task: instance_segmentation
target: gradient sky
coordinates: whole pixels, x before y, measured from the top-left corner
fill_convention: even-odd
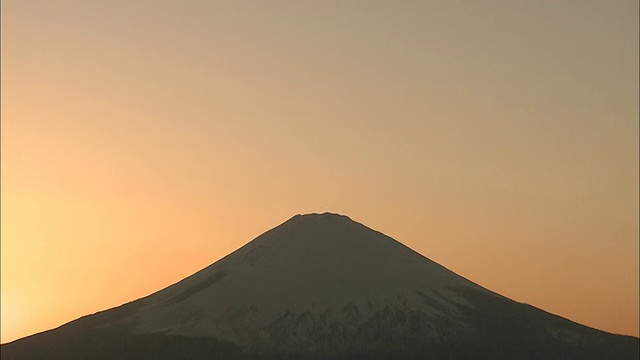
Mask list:
[[[599,329],[638,336],[638,1],[620,1],[390,1],[8,0],[2,2],[2,163],[1,342],[10,341],[143,296],[186,277],[299,212],[339,212],[391,236],[446,267],[496,292]]]

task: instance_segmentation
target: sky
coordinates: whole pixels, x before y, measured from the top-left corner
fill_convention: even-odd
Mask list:
[[[494,291],[589,326],[616,333],[639,336],[638,178],[638,1],[530,1],[387,1],[31,0],[7,0],[1,2],[1,117],[2,213],[1,264],[1,339],[3,343],[148,295],[203,268],[295,214],[328,211],[344,214],[392,237],[455,272]]]

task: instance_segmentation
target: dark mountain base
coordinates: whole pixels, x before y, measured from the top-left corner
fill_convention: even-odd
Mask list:
[[[54,360],[81,359],[94,360],[120,359],[127,360],[164,359],[287,360],[291,359],[362,360],[465,359],[546,359],[630,359],[637,360],[640,356],[640,339],[632,337],[610,334],[578,324],[528,305],[515,302],[506,298],[467,288],[451,288],[471,303],[473,307],[462,306],[464,321],[478,331],[474,335],[462,338],[442,337],[439,343],[423,343],[414,337],[402,338],[403,345],[385,335],[385,328],[397,322],[407,321],[410,317],[400,312],[393,314],[393,321],[379,323],[380,329],[368,329],[381,336],[380,340],[389,351],[380,351],[373,353],[352,352],[338,355],[301,355],[285,353],[245,353],[235,344],[210,337],[192,337],[159,333],[133,335],[130,328],[116,327],[100,328],[99,324],[113,322],[135,311],[143,302],[129,303],[114,309],[82,318],[56,329],[31,336],[0,347],[0,354],[3,360],[49,359]],[[391,351],[403,347],[405,351]]]
[[[90,360],[125,359],[167,359],[209,359],[213,358],[226,359],[242,359],[240,348],[230,343],[222,342],[214,338],[200,338],[181,336],[156,334],[130,335],[105,331],[98,331],[71,338],[60,338],[51,333],[33,337],[33,341],[20,341],[2,346],[0,355],[3,359],[49,359],[53,360],[84,359]]]
[[[337,355],[300,355],[284,353],[244,353],[238,345],[209,337],[193,337],[165,334],[131,334],[131,329],[120,327],[95,328],[99,323],[114,321],[134,311],[142,302],[126,304],[115,309],[84,317],[59,328],[0,346],[0,354],[3,360],[18,359],[22,360],[39,359],[64,360],[71,359],[104,360],[110,359],[155,360],[193,359],[258,360],[305,360],[309,359],[346,360],[481,359],[494,360],[505,359],[638,359],[640,355],[640,339],[632,337],[609,334],[583,326],[528,305],[515,302],[509,299],[462,287],[453,289],[472,303],[474,307],[462,307],[465,322],[477,329],[475,336],[460,338],[441,338],[439,343],[422,343],[417,339],[404,338],[405,342],[413,344],[410,351],[390,351],[408,345],[396,343],[387,337],[388,351],[372,353],[353,352]],[[396,314],[398,321],[410,318],[402,314]],[[384,328],[377,331],[381,337],[386,333]],[[380,326],[392,324],[382,322]]]
[[[214,338],[200,338],[160,334],[134,335],[120,334],[106,331],[88,333],[71,338],[60,338],[52,334],[43,334],[2,346],[1,355],[3,360],[19,359],[23,360],[38,359],[79,359],[96,360],[119,359],[143,360],[148,359],[161,360],[187,359],[266,360],[300,360],[315,359],[338,360],[366,360],[455,359],[616,359],[638,359],[638,340],[633,338],[615,343],[573,346],[557,341],[534,341],[528,342],[524,339],[515,342],[513,338],[476,339],[464,342],[453,342],[427,347],[419,353],[393,352],[381,353],[353,353],[340,356],[302,356],[291,354],[245,354],[234,344],[220,341]]]

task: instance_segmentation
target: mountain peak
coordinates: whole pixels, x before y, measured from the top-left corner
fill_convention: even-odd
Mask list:
[[[285,222],[273,229],[263,234],[247,245],[255,244],[266,245],[281,241],[289,242],[308,243],[311,247],[311,243],[320,241],[325,243],[338,242],[350,242],[362,240],[381,234],[369,228],[345,215],[328,212],[318,213],[297,214]]]
[[[354,222],[349,216],[343,215],[338,213],[326,212],[321,213],[313,213],[297,214],[289,220],[348,220]]]

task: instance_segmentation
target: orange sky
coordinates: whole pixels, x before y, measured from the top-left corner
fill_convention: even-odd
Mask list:
[[[315,1],[138,1],[2,0],[2,291],[1,342],[7,342],[149,294],[193,273],[297,213],[329,211],[343,213],[393,237],[452,270],[492,290],[593,327],[638,336],[638,1]]]

